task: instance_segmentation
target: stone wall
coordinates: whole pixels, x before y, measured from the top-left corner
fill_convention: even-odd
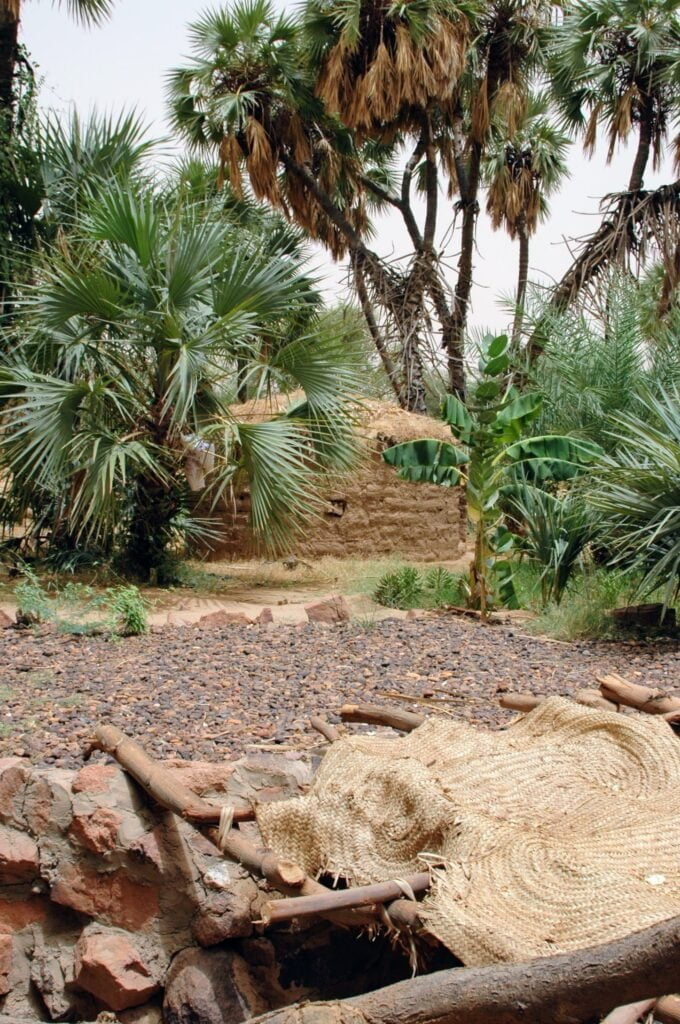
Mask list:
[[[440,561],[456,558],[466,550],[466,511],[464,489],[414,484],[399,480],[394,470],[387,466],[376,452],[358,474],[349,480],[332,485],[325,495],[325,505],[322,518],[308,525],[301,537],[290,542],[290,553],[302,558],[403,556],[414,561]],[[244,488],[224,510],[224,536],[209,553],[212,560],[241,558],[256,554],[248,524],[250,493]]]
[[[207,1021],[239,1020],[298,997],[296,988],[286,993],[268,967],[275,959],[271,942],[254,934],[259,902],[268,895],[238,864],[224,859],[205,837],[169,812],[151,808],[146,797],[117,766],[98,761],[77,772],[33,769],[24,758],[0,759],[0,1014],[39,1020],[94,1020],[102,1010],[113,1011],[126,1024],[158,1019],[165,988],[165,1017],[171,1024],[202,1019],[187,1003],[191,990],[205,1002]],[[264,754],[221,765],[173,762],[172,769],[197,793],[230,803],[259,794],[260,800],[296,794],[312,779],[309,763],[296,754]]]

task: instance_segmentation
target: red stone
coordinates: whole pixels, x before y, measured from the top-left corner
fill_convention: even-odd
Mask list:
[[[158,828],[146,833],[132,842],[129,848],[131,854],[143,862],[152,864],[160,872],[163,866],[162,859],[162,850],[160,841],[159,840],[160,830]]]
[[[19,814],[19,795],[23,793],[28,776],[28,767],[25,760],[15,757],[0,758],[0,820],[7,821],[16,821]]]
[[[305,606],[305,610],[310,621],[331,624],[347,621],[350,619],[350,610],[343,596],[335,596],[324,600]]]
[[[148,967],[133,944],[125,936],[114,933],[97,933],[81,937],[76,947],[75,968],[75,983],[114,1011],[122,1010],[145,1003],[160,987],[152,977]]]
[[[0,934],[11,934],[19,931],[31,924],[45,919],[47,915],[48,900],[38,897],[33,897],[26,900],[0,900]]]
[[[39,853],[37,845],[31,837],[19,831],[0,825],[0,885],[5,885],[31,881],[39,873]]]
[[[24,812],[31,832],[35,835],[42,835],[47,829],[50,822],[53,799],[51,788],[45,778],[39,776],[33,779],[27,789],[24,804]]]
[[[13,952],[13,940],[11,935],[7,934],[0,934],[0,997],[8,994],[10,990],[10,982],[9,978],[12,966]]]
[[[101,854],[108,853],[115,848],[119,829],[122,819],[117,812],[109,808],[99,807],[92,813],[88,815],[75,815],[70,826],[69,835],[87,849],[94,853]]]
[[[219,610],[202,616],[198,621],[198,625],[204,627],[216,627],[233,624],[246,625],[252,624],[252,621],[244,614],[240,612],[229,612],[225,610]]]
[[[259,624],[268,624],[273,623],[274,619],[273,616],[272,609],[268,607],[264,607],[254,621]]]
[[[142,929],[157,916],[159,911],[158,892],[151,886],[134,882],[121,870],[103,874],[98,874],[69,863],[61,865],[60,875],[51,891],[52,900],[96,919],[133,931]]]
[[[2,610],[0,610],[0,629],[4,629],[13,627],[16,623],[9,615]]]
[[[74,793],[82,792],[95,793],[103,793],[108,791],[111,778],[117,773],[118,769],[114,765],[94,764],[88,764],[79,771],[73,780],[72,789]]]

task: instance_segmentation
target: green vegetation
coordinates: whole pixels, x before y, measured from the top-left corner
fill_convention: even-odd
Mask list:
[[[377,603],[383,606],[405,610],[415,608],[437,608],[460,604],[465,601],[466,587],[464,577],[456,575],[441,567],[434,568],[423,573],[410,566],[403,566],[382,576],[373,594]]]
[[[51,623],[61,632],[73,634],[86,634],[107,632],[112,635],[129,636],[143,634],[148,630],[148,613],[149,605],[136,586],[120,585],[99,590],[81,583],[69,582],[61,587],[53,584],[45,587],[33,571],[25,567],[23,579],[15,586],[14,595],[18,606],[17,621],[27,626]]]

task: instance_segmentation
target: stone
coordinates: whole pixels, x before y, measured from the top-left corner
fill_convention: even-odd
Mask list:
[[[163,869],[162,846],[160,839],[160,829],[156,828],[137,838],[129,847],[129,851],[132,856],[143,863],[152,864],[159,872]]]
[[[261,625],[274,623],[274,619],[272,609],[269,607],[264,607],[256,618],[255,622]]]
[[[51,899],[55,902],[99,920],[133,931],[142,929],[158,916],[159,910],[158,892],[154,887],[133,881],[121,870],[100,874],[68,862],[60,865],[60,872],[51,891]]]
[[[169,760],[163,763],[178,782],[186,786],[198,795],[203,795],[209,792],[226,792],[234,770],[233,764],[227,763],[216,763],[196,761]]]
[[[23,817],[23,797],[29,773],[29,764],[24,759],[16,757],[8,757],[0,759],[0,821],[17,825],[24,824]]]
[[[90,814],[78,814],[74,815],[69,831],[70,837],[87,849],[94,853],[103,854],[110,852],[115,848],[119,829],[122,819],[118,813],[110,808],[98,807]]]
[[[139,952],[128,937],[118,933],[108,931],[87,934],[81,937],[76,946],[75,961],[75,984],[96,997],[99,1001],[114,1011],[124,1010],[147,1002],[152,995],[159,990],[159,986]]]
[[[321,623],[332,624],[349,621],[350,617],[350,612],[348,604],[342,596],[338,595],[312,604],[306,605],[305,608],[309,621]]]
[[[217,627],[234,624],[243,625],[251,625],[253,621],[241,612],[229,612],[225,610],[219,610],[202,616],[198,621],[198,625],[202,627]]]
[[[10,981],[10,975],[12,967],[13,955],[13,940],[11,935],[7,934],[0,934],[0,997],[7,995],[11,988]]]
[[[117,1016],[121,1024],[162,1024],[162,1008],[160,1002],[156,1001],[148,1003],[122,1011]]]
[[[95,763],[84,766],[79,770],[72,783],[72,789],[74,793],[84,792],[94,794],[104,793],[108,791],[112,777],[116,775],[118,770],[115,766]]]
[[[173,960],[166,981],[163,1009],[164,1024],[234,1024],[267,1011],[270,1007],[258,994],[242,958],[228,950],[203,950],[190,948],[180,952]]]
[[[0,826],[0,886],[32,881],[39,873],[39,853],[37,845],[33,839],[25,833],[5,826]]]
[[[10,617],[7,613],[0,609],[0,629],[4,629],[11,628],[15,626],[15,620]]]
[[[28,899],[8,900],[0,898],[0,934],[10,934],[21,931],[29,925],[46,920],[47,914],[48,900],[38,897],[32,897]]]
[[[192,922],[192,933],[197,942],[204,947],[214,946],[228,939],[252,935],[252,904],[257,895],[257,888],[251,880],[232,881],[229,891],[211,891],[205,900],[202,900]],[[204,882],[210,883],[204,875]]]

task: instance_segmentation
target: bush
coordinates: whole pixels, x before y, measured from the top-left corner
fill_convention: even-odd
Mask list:
[[[60,589],[54,586],[50,594],[32,570],[24,568],[24,577],[16,586],[14,591],[18,606],[17,621],[27,626],[43,623],[53,623],[60,632],[72,634],[88,634],[106,631],[125,636],[138,635],[147,631],[148,625],[148,604],[136,586],[121,586],[108,589],[104,592],[97,592],[91,587],[78,583],[70,582]]]
[[[411,567],[405,566],[385,575],[379,581],[374,594],[375,600],[383,606],[402,609],[409,609],[417,606],[418,601],[423,591],[423,581],[418,571]]]
[[[135,585],[130,585],[107,589],[107,605],[111,614],[110,622],[113,630],[123,636],[143,635],[148,629],[148,603]]]

